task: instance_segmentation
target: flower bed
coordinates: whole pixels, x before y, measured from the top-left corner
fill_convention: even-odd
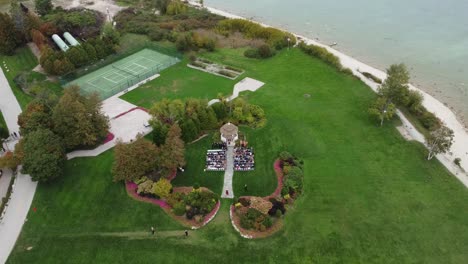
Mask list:
[[[230,216],[233,227],[239,232],[242,237],[250,239],[268,237],[280,230],[283,223],[282,217],[286,212],[286,206],[291,205],[302,189],[302,181],[303,177],[302,170],[302,163],[286,152],[281,154],[281,158],[275,161],[274,165],[274,169],[277,176],[278,185],[274,192],[270,195],[265,197],[245,196],[240,197],[230,208]]]
[[[126,182],[126,190],[129,196],[136,200],[140,201],[154,204],[160,207],[169,215],[175,220],[188,227],[192,229],[197,229],[202,227],[209,223],[216,215],[220,207],[220,201],[218,198],[211,210],[203,216],[202,214],[198,215],[193,215],[189,220],[185,213],[187,206],[186,204],[183,204],[184,211],[182,215],[177,215],[175,212],[175,208],[170,204],[178,201],[173,199],[170,203],[166,200],[143,196],[137,193],[138,188],[138,184],[131,182]],[[213,194],[209,189],[202,187],[196,190],[192,187],[174,187],[172,191],[171,197],[184,197],[188,195],[193,192],[200,192]],[[177,171],[175,170],[167,179],[170,181],[174,179]]]
[[[107,143],[111,141],[115,138],[115,135],[113,133],[109,132],[108,133],[105,139],[104,140],[103,144]]]

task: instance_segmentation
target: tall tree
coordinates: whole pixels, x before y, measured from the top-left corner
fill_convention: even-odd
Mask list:
[[[63,169],[66,159],[66,153],[60,138],[51,131],[47,129],[39,129],[32,132],[24,138],[24,153],[22,173],[29,174],[34,181],[38,181],[45,182],[61,176],[63,173]]]
[[[382,85],[379,89],[378,92],[381,96],[385,97],[392,103],[399,105],[407,105],[409,98],[409,87],[408,85],[410,77],[408,70],[404,64],[395,64],[390,66],[387,70],[387,77]]]
[[[108,124],[108,118],[101,113],[101,104],[97,96],[84,96],[80,94],[79,87],[68,87],[54,109],[53,113],[54,131],[64,139],[65,145],[68,150],[74,149],[81,146],[90,147],[94,146],[106,136],[109,125]]]
[[[158,120],[161,122],[172,124],[181,119],[184,115],[185,109],[185,105],[181,100],[177,99],[175,100],[163,99],[162,101],[158,102],[151,108],[150,112],[154,119]]]
[[[184,155],[185,149],[183,140],[181,138],[181,129],[177,124],[173,124],[170,128],[167,135],[166,141],[164,145],[161,150],[160,161],[159,160],[161,167],[170,170],[178,168],[176,167],[181,167],[186,164]]]
[[[430,160],[436,155],[441,153],[445,153],[450,150],[451,147],[453,143],[454,133],[453,131],[444,125],[443,124],[440,128],[430,133],[430,135],[426,137],[426,140],[429,151],[427,159]]]
[[[35,7],[36,11],[39,15],[43,16],[47,14],[53,10],[53,5],[51,0],[35,0]]]
[[[165,143],[169,127],[168,125],[158,121],[152,121],[151,124],[153,128],[153,141],[157,146],[161,146]]]
[[[39,102],[33,100],[27,107],[18,117],[18,126],[19,124],[21,134],[24,136],[38,129],[51,129],[53,126],[51,115],[51,109]]]
[[[13,54],[13,53],[15,49],[21,41],[19,40],[18,39],[18,32],[16,31],[14,23],[12,19],[8,14],[4,13],[0,13],[0,53],[3,54],[9,55]]]
[[[156,168],[157,157],[159,154],[159,149],[151,142],[140,136],[132,143],[126,143],[118,142],[114,148],[115,158],[112,169],[112,173],[114,177],[114,181],[133,181],[139,179]]]
[[[10,7],[10,15],[13,21],[15,29],[16,29],[18,33],[17,35],[17,39],[22,41],[21,42],[21,43],[24,41],[25,37],[28,33],[29,29],[27,23],[27,17],[25,13],[22,10],[19,4],[18,0],[11,0]]]
[[[368,110],[369,114],[374,118],[380,121],[380,126],[382,126],[385,120],[390,120],[394,115],[396,111],[396,108],[394,104],[389,101],[386,97],[380,96],[377,99]]]

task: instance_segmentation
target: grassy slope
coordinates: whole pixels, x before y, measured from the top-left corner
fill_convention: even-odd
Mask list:
[[[24,71],[31,71],[38,63],[36,58],[27,46],[25,46],[16,50],[15,55],[9,56],[0,55],[0,61],[2,65],[2,68],[17,99],[22,109],[24,109],[28,103],[32,100],[32,97],[26,94],[13,82],[13,78],[21,72]],[[3,68],[3,61],[5,61],[10,71],[6,72],[5,68]]]
[[[262,80],[267,84],[256,92],[247,94],[249,101],[262,106],[268,115],[268,126],[258,130],[247,130],[249,140],[256,150],[257,169],[254,173],[236,174],[234,178],[235,191],[239,193],[244,182],[248,182],[251,193],[264,194],[274,191],[272,163],[279,151],[286,149],[305,159],[305,180],[304,193],[287,215],[284,229],[271,238],[252,241],[241,239],[229,224],[226,200],[213,224],[191,234],[191,239],[180,239],[179,231],[169,231],[180,228],[157,208],[129,200],[120,184],[112,184],[109,172],[112,155],[108,153],[94,159],[81,159],[69,162],[67,176],[51,186],[40,184],[33,206],[38,207],[38,213],[30,213],[29,220],[9,261],[13,263],[88,263],[90,258],[99,263],[122,262],[145,263],[155,260],[173,263],[209,263],[213,262],[234,263],[333,263],[337,262],[352,263],[465,263],[468,258],[468,191],[436,161],[426,161],[424,147],[412,142],[406,142],[390,124],[381,129],[368,119],[366,108],[375,95],[364,85],[351,77],[342,75],[324,64],[293,49],[266,61],[254,61],[243,58],[238,51],[229,50],[211,54],[212,58],[247,70],[247,76]],[[190,169],[175,182],[182,185],[205,180],[218,190],[223,182],[218,179],[204,179],[204,175],[198,173],[202,168],[204,147],[210,143],[208,138],[188,147],[187,155]],[[154,224],[164,231],[159,239],[138,239],[134,233],[113,237],[93,235],[79,236],[85,233],[102,232],[142,231]],[[201,86],[206,87],[210,84],[190,82],[180,86],[178,96],[186,96]],[[151,104],[151,99],[130,98],[147,106]],[[173,78],[182,78],[186,72],[182,68],[178,77],[174,72]],[[25,252],[24,247],[34,246],[33,251]],[[163,96],[176,96],[170,91]],[[142,98],[152,95],[141,93]],[[63,237],[62,232],[71,236]]]

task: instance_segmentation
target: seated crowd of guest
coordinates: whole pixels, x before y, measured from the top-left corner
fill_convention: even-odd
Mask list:
[[[255,169],[254,152],[252,148],[251,148],[240,147],[235,149],[234,154],[234,170],[239,171],[246,171],[253,170]]]
[[[212,149],[216,149],[214,150],[218,149],[227,150],[227,144],[223,142],[218,142],[216,143],[212,143]]]
[[[206,165],[205,170],[214,171],[224,171],[226,168],[226,151],[222,149],[217,149],[215,150],[209,150],[207,151],[206,160]]]

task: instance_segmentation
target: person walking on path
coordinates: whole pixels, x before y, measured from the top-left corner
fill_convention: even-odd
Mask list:
[[[188,230],[185,230],[185,236],[187,239],[188,235]]]
[[[248,190],[247,184],[245,184],[244,187],[244,191],[247,192]]]
[[[18,136],[16,132],[13,132],[13,133],[16,139],[17,137],[18,139]]]
[[[152,235],[156,234],[155,233],[155,229],[152,225],[151,230]]]
[[[229,192],[226,188],[225,192],[226,196],[229,196]]]

